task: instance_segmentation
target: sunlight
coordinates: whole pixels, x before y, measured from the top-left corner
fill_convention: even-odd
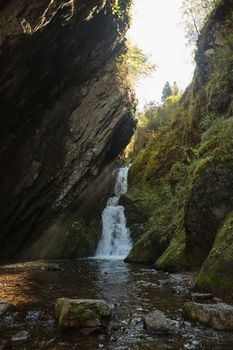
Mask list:
[[[142,49],[145,53],[150,55],[152,63],[156,64],[158,67],[157,71],[152,76],[141,81],[136,88],[136,92],[140,107],[151,101],[161,102],[161,95],[165,82],[168,81],[172,84],[176,80],[180,89],[184,90],[191,81],[194,65],[192,61],[190,50],[185,45],[185,40],[184,31],[180,23],[181,19],[180,6],[181,8],[181,0],[135,0],[132,25],[128,33],[130,39]]]

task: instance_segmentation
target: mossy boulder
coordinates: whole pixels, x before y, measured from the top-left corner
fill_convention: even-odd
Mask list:
[[[149,218],[151,209],[152,194],[146,191],[142,188],[138,189],[134,188],[127,193],[123,194],[120,199],[120,203],[124,206],[125,210],[125,214],[127,219],[127,226],[129,226],[131,235],[133,241],[136,242],[143,233],[145,224]]]
[[[155,263],[155,267],[160,270],[168,271],[173,272],[186,271],[190,269],[189,263],[186,252],[186,240],[185,233],[182,227],[178,230],[177,231],[172,238],[168,247],[158,259]]]
[[[229,294],[230,292],[233,297],[233,212],[228,215],[228,216],[218,233],[213,246],[199,273],[197,280],[197,287],[204,290],[209,290],[219,294]]]
[[[102,300],[82,299],[77,299],[59,298],[56,303],[55,307],[55,311],[58,322],[59,327],[66,328],[79,328],[83,329],[88,328],[92,330],[98,329],[106,325],[106,320],[111,314],[111,308],[106,302]]]
[[[172,236],[171,231],[167,228],[167,232],[153,231],[145,233],[136,243],[124,261],[128,262],[153,263],[164,251],[168,247],[170,240]]]

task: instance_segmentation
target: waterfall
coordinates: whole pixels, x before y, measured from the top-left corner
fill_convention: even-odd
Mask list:
[[[102,235],[98,245],[95,257],[101,259],[124,259],[130,251],[132,244],[129,230],[126,225],[126,220],[124,212],[124,207],[119,204],[120,196],[127,192],[128,183],[127,181],[129,166],[125,166],[118,169],[114,191],[114,196],[109,198],[106,206],[102,213]]]

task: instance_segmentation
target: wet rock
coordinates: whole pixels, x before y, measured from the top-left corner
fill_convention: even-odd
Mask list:
[[[203,301],[213,300],[213,295],[210,293],[193,293],[191,294],[192,298],[192,299],[194,302]]]
[[[15,342],[18,341],[24,341],[28,339],[30,335],[29,336],[29,332],[25,331],[21,331],[19,332],[14,335],[12,335],[11,340]]]
[[[59,298],[56,303],[55,311],[59,326],[65,328],[80,328],[86,333],[84,334],[89,334],[98,330],[106,325],[107,318],[111,315],[111,308],[106,302],[102,300],[82,299],[77,299]]]
[[[188,288],[183,286],[175,286],[173,287],[172,288],[172,292],[175,294],[186,294],[186,296],[189,292]]]
[[[222,299],[215,297],[214,296],[213,301],[216,303],[222,303],[223,302]]]
[[[7,300],[0,300],[0,316],[4,314],[9,308],[11,305]]]
[[[189,302],[184,305],[184,314],[190,319],[194,321],[198,321],[204,324],[220,330],[233,330],[233,306],[224,303],[210,304],[204,304]]]
[[[152,332],[165,333],[169,331],[171,327],[170,328],[169,322],[165,315],[161,311],[155,310],[148,314],[143,318],[144,326],[144,327],[147,331]]]

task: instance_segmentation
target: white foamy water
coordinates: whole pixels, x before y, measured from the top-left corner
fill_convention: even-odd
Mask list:
[[[114,192],[114,196],[109,198],[106,206],[102,213],[102,235],[98,245],[96,253],[95,258],[102,259],[124,259],[128,254],[132,246],[129,230],[126,225],[126,220],[124,212],[124,207],[119,204],[119,200],[121,195],[127,192],[128,185],[127,181],[129,166],[125,166],[118,169],[115,186]]]

